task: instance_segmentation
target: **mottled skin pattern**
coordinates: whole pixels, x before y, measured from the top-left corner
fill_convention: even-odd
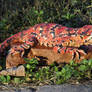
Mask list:
[[[92,44],[92,25],[87,25],[80,28],[69,28],[58,24],[50,23],[41,23],[43,24],[38,24],[32,27],[27,30],[25,30],[16,34],[13,36],[12,36],[4,41],[0,46],[0,55],[4,52],[6,47],[8,47],[13,48],[9,50],[9,53],[13,54],[18,51],[19,53],[20,51],[22,57],[24,54],[24,50],[27,49],[32,48],[39,44],[40,46],[44,46],[53,48],[53,49],[55,52],[63,54],[64,53],[68,53],[72,54],[73,58],[72,56],[73,60],[76,55],[80,58],[80,54],[86,54],[83,50],[79,48],[79,47],[83,45],[87,46]]]

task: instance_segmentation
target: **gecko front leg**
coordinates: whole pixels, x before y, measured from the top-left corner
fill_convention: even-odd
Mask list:
[[[30,36],[28,40],[27,38],[22,44],[18,44],[18,43],[13,45],[9,51],[9,54],[14,55],[17,53],[20,53],[22,58],[24,54],[26,49],[28,49],[34,47],[36,44],[37,46],[37,42],[38,43],[36,38],[32,36]]]

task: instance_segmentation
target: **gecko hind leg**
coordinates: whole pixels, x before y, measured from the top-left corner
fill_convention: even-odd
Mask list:
[[[84,59],[85,55],[86,55],[85,51],[77,48],[70,47],[56,46],[53,48],[54,51],[63,55],[68,54],[69,56],[69,53],[72,57],[72,61],[73,60],[77,62],[77,60],[80,61],[78,60]]]

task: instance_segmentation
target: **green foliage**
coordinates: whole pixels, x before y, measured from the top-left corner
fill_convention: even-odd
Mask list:
[[[9,75],[5,76],[1,75],[0,78],[0,82],[3,83],[10,83],[11,79],[11,77]]]
[[[9,0],[7,1],[2,1],[0,2],[1,6],[0,11],[1,11],[0,18],[0,42],[4,41],[5,39],[13,34],[14,34],[22,30],[29,28],[29,26],[32,26],[39,23],[45,22],[50,23],[51,22],[57,23],[70,27],[80,27],[86,24],[92,24],[92,9],[91,0],[55,0],[36,0]]]
[[[34,58],[30,60],[30,59],[25,58],[24,60],[26,61],[26,64],[24,65],[27,70],[28,73],[32,73],[35,69],[38,64],[38,63],[37,59]]]
[[[13,81],[14,81],[15,84],[19,84],[21,82],[20,78],[15,77]]]
[[[61,67],[59,64],[59,66],[54,63],[49,66],[41,67],[39,66],[38,68],[38,63],[36,63],[35,67],[34,66],[34,64],[30,65],[30,67],[33,67],[34,67],[33,70],[34,68],[34,71],[28,72],[30,68],[28,67],[28,70],[26,70],[27,75],[26,77],[28,80],[28,82],[37,83],[34,85],[39,85],[41,82],[44,86],[44,84],[61,84],[68,81],[70,79],[74,78],[78,81],[79,81],[86,78],[89,79],[91,79],[92,77],[91,70],[92,72],[92,60],[84,60],[80,63],[74,63],[74,61],[71,61],[70,64],[67,64]],[[29,64],[26,64],[26,68],[27,66]],[[29,62],[31,61],[30,59]],[[34,60],[35,62],[35,59]],[[27,61],[28,63],[28,60]]]
[[[42,67],[44,68],[40,68],[39,71],[36,72],[34,76],[35,80],[41,82],[45,82],[45,80],[49,80],[49,79],[51,75],[50,71],[48,70],[51,68],[47,67]]]
[[[72,77],[73,69],[71,66],[67,65],[65,66],[60,70],[62,71],[57,71],[56,74],[56,81],[57,79],[56,84],[60,84],[64,82]]]
[[[54,84],[58,84],[58,85],[69,81],[70,80],[75,81],[75,80],[79,82],[82,80],[88,79],[86,80],[88,80],[92,79],[92,59],[88,60],[84,60],[80,63],[76,63],[73,61],[70,62],[70,64],[60,65],[56,65],[58,64],[54,63],[48,66],[40,66],[38,60],[34,58],[30,60],[30,59],[25,58],[26,64],[24,64],[24,65],[26,72],[26,76],[24,77],[12,77],[8,75],[6,76],[0,76],[0,82],[3,83],[10,83],[19,84],[27,82],[28,83],[33,83],[35,85],[39,85]]]

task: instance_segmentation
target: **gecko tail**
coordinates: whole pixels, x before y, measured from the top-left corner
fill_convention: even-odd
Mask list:
[[[10,37],[0,44],[0,57],[4,55],[7,55],[5,54],[9,51],[6,50],[9,50],[11,41],[12,41],[14,37],[17,37],[14,35]]]
[[[14,39],[18,38],[19,36],[20,38],[21,32],[18,33],[8,38],[3,42],[0,44],[0,56],[5,55],[6,52],[8,52],[7,49],[9,50],[10,48],[10,44],[13,40]]]

